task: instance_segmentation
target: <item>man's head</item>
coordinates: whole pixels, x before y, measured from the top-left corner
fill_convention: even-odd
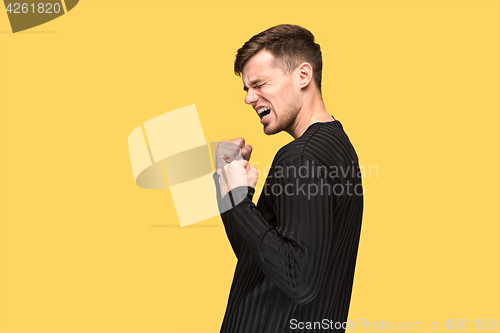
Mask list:
[[[321,99],[321,83],[322,61],[320,46],[314,42],[314,36],[308,30],[296,25],[277,25],[254,36],[239,49],[236,57],[234,69],[235,73],[242,76],[245,91],[247,91],[245,102],[252,105],[258,113],[266,108],[269,110],[259,113],[266,134],[274,134],[284,130],[289,131],[304,103],[310,101],[312,95]]]

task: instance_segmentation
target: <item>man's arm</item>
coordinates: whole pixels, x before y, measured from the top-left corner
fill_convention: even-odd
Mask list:
[[[225,212],[225,224],[238,234],[240,241],[244,242],[251,254],[265,274],[296,303],[305,304],[314,298],[323,280],[328,263],[334,250],[335,243],[334,239],[335,229],[333,222],[333,212],[336,199],[332,190],[333,184],[319,174],[321,168],[301,157],[282,164],[283,171],[295,169],[295,173],[275,173],[263,191],[271,191],[274,196],[274,204],[273,209],[278,222],[278,228],[274,229],[268,222],[264,220],[251,200],[251,196],[246,197],[235,207]],[[240,187],[232,190],[234,196],[243,191]],[[221,201],[228,202],[229,193]],[[303,170],[299,175],[298,170]]]
[[[251,158],[252,146],[246,145],[243,137],[227,140],[222,140],[219,144],[216,151],[215,165],[217,171],[212,175],[215,182],[218,206],[221,213],[221,217],[225,227],[226,233],[236,256],[238,259],[242,242],[239,237],[232,224],[227,223],[227,216],[223,213],[235,206],[235,201],[233,197],[233,193],[229,194],[229,199],[223,203],[221,196],[225,196],[231,187],[234,188],[244,184],[249,184],[254,186],[244,187],[245,193],[241,190],[236,198],[238,204],[247,194],[251,202],[254,192],[254,188],[257,178],[257,172],[255,167],[249,167],[248,162],[241,164],[246,166],[246,170],[240,174],[249,174],[248,171],[252,170],[251,174],[255,176],[251,179],[243,176],[243,182],[234,182],[228,183],[227,180],[220,182],[220,178],[224,167],[233,161],[241,161],[236,163],[242,163],[241,158],[247,161]]]
[[[215,183],[217,195],[217,200],[219,207],[220,214],[225,228],[226,233],[232,247],[233,251],[238,259],[243,242],[240,237],[235,228],[235,225],[229,221],[230,219],[226,212],[232,208],[232,204],[230,200],[226,200],[222,201],[219,180],[220,175],[216,172],[214,172],[213,177]],[[253,187],[247,187],[246,196],[247,194],[250,201],[251,201],[255,192]],[[243,193],[242,188],[237,188],[239,189],[235,191],[231,191],[231,195],[237,195],[237,199],[240,203],[242,200],[239,195],[235,194],[239,191]]]

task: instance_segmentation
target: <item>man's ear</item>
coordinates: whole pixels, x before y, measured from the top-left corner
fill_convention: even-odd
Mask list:
[[[313,77],[313,71],[312,67],[309,63],[305,62],[298,67],[299,80],[299,84],[300,88],[304,88],[307,87],[310,83]]]

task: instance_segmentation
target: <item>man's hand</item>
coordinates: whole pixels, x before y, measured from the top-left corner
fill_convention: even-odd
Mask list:
[[[217,147],[216,156],[216,168],[219,175],[219,182],[221,193],[221,197],[223,197],[231,190],[240,186],[248,186],[255,187],[257,181],[258,175],[257,169],[253,166],[249,165],[248,160],[250,159],[252,151],[252,146],[246,145],[244,138],[236,138],[229,140],[222,140]]]
[[[219,170],[224,166],[230,163],[234,160],[238,160],[243,159],[249,161],[252,151],[252,146],[248,145],[245,146],[245,142],[244,138],[237,138],[230,140],[222,140],[219,144],[216,151],[216,160],[215,162],[217,171],[220,174]]]
[[[255,166],[250,166],[248,160],[235,160],[230,163],[222,168],[221,169],[222,176],[219,179],[220,190],[221,192],[221,197],[223,197],[231,190],[241,186],[249,186],[255,188],[256,183],[258,178],[258,172]]]

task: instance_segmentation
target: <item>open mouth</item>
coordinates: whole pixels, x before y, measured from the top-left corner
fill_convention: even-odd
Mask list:
[[[270,113],[270,109],[269,107],[266,107],[262,108],[258,110],[257,111],[258,114],[261,119],[266,118]]]

